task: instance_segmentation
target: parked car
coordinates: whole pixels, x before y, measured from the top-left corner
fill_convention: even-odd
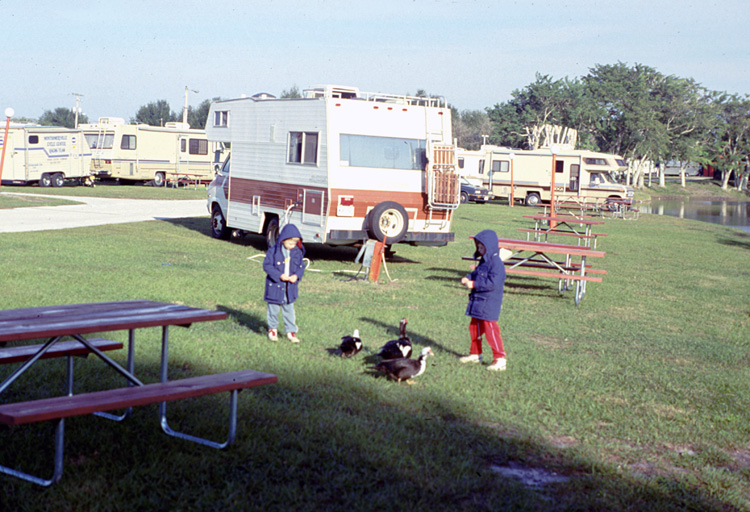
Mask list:
[[[485,188],[478,180],[475,182],[461,175],[460,180],[460,188],[461,186],[460,199],[461,203],[466,203],[470,201],[478,203],[485,203],[491,199],[489,189]]]

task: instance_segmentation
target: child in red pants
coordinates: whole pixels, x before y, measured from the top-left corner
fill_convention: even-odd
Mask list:
[[[499,255],[498,237],[493,230],[483,230],[473,238],[476,246],[475,258],[479,258],[480,262],[473,271],[461,280],[461,284],[470,290],[469,299],[466,315],[471,317],[469,328],[471,338],[470,355],[459,358],[462,363],[480,363],[482,359],[482,335],[485,336],[493,354],[493,362],[488,366],[488,370],[495,371],[502,371],[506,369],[506,357],[498,321],[503,299],[503,291],[506,274],[504,264]]]

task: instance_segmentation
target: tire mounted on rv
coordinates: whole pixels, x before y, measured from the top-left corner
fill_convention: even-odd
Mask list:
[[[394,244],[400,242],[406,235],[408,228],[408,217],[405,208],[398,203],[391,201],[385,201],[377,205],[369,212],[366,222],[366,227],[368,235],[372,238],[382,242],[386,237],[389,244]]]

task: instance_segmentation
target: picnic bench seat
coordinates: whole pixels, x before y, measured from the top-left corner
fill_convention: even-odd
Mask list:
[[[5,473],[44,486],[49,486],[60,480],[63,471],[64,427],[65,418],[137,406],[159,403],[161,428],[168,435],[219,449],[225,448],[234,442],[237,422],[237,394],[243,389],[275,383],[278,379],[275,375],[247,369],[233,372],[205,375],[157,383],[34,400],[0,405],[0,423],[14,426],[53,420],[58,420],[55,436],[54,474],[50,479],[44,479],[15,469],[0,465],[0,473]],[[230,392],[230,414],[227,441],[218,442],[175,431],[169,427],[166,417],[166,402],[187,398],[198,397],[223,392]]]
[[[45,359],[70,356],[85,356],[91,353],[91,350],[77,340],[72,340],[68,341],[61,341],[51,346],[39,359]],[[0,364],[8,364],[22,362],[27,360],[41,349],[43,345],[22,345],[20,346],[5,347],[0,349]],[[101,351],[106,351],[117,350],[123,348],[123,343],[99,338],[86,339],[95,347]]]
[[[556,272],[550,272],[538,270],[528,270],[520,268],[508,268],[505,273],[512,274],[525,275],[539,277],[544,277],[548,278],[550,277],[561,280],[587,281],[602,282],[602,278],[593,276],[583,276],[576,274],[567,274],[563,275]],[[550,267],[551,270],[554,267]]]
[[[580,234],[572,232],[552,230],[545,230],[525,228],[517,228],[518,231],[529,233],[540,234],[546,234],[567,236],[571,236],[576,237],[582,239],[595,239],[598,237],[603,237],[608,235],[605,233],[592,233],[589,235]]]

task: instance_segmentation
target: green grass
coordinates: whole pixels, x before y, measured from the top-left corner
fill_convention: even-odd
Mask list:
[[[379,284],[350,280],[356,249],[307,246],[312,264],[302,283],[297,309],[300,346],[265,339],[264,275],[259,261],[247,259],[263,252],[259,236],[224,243],[210,238],[207,218],[3,235],[1,308],[143,298],[227,310],[229,320],[171,329],[170,378],[249,368],[278,374],[279,384],[239,394],[239,438],[229,450],[217,451],[167,437],[158,431],[156,407],[141,407],[122,425],[92,416],[67,420],[65,471],[61,483],[47,490],[0,475],[0,510],[318,510],[750,511],[750,398],[746,390],[750,377],[750,236],[740,231],[676,218],[644,215],[637,221],[607,220],[599,246],[608,256],[594,264],[608,271],[602,283],[590,283],[584,300],[577,308],[570,293],[559,296],[554,281],[516,276],[508,278],[500,323],[508,356],[508,371],[497,374],[475,365],[461,365],[456,357],[468,352],[467,296],[457,283],[468,267],[460,258],[473,250],[468,237],[485,228],[495,229],[501,237],[523,237],[515,228],[528,227],[527,208],[491,204],[461,206],[455,215],[456,242],[442,248],[399,247],[387,270],[396,281],[389,284],[383,272]],[[436,355],[414,385],[397,384],[367,373],[378,347],[397,334],[399,318],[405,317],[416,350],[431,345]],[[52,424],[0,429],[0,462],[45,475],[51,474]],[[216,396],[170,404],[174,426],[217,438],[224,434],[226,397]],[[64,385],[63,361],[43,361],[5,393],[7,401],[59,393]],[[146,382],[158,381],[159,329],[137,332],[137,373]],[[492,467],[508,465],[549,471],[568,479],[535,489],[495,472]],[[91,357],[76,363],[78,390],[123,384]],[[359,328],[366,349],[350,361],[330,354],[353,328]],[[126,333],[109,333],[124,342]]]
[[[24,206],[51,206],[62,204],[60,199],[51,199],[55,196],[107,197],[112,198],[147,199],[206,199],[206,190],[203,186],[197,189],[191,188],[154,187],[150,186],[124,184],[120,185],[113,183],[98,183],[93,187],[67,185],[61,188],[44,188],[36,186],[1,186],[0,191],[0,208],[12,208]],[[24,194],[46,195],[50,197],[50,202],[42,204],[37,203],[45,199],[33,198],[34,204],[18,204],[10,201],[17,201],[19,196],[10,196],[1,192]]]

